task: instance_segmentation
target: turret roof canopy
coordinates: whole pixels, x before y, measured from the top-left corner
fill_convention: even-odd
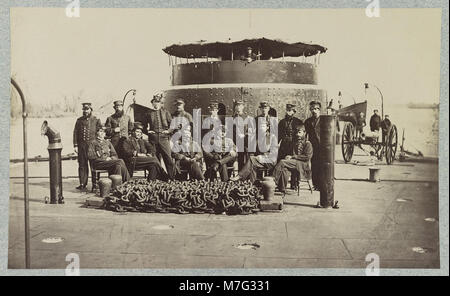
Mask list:
[[[174,44],[163,49],[164,52],[172,56],[183,58],[203,58],[208,57],[215,58],[231,56],[230,55],[232,51],[235,55],[246,54],[248,47],[251,47],[254,54],[261,53],[261,59],[278,58],[284,56],[298,57],[301,56],[310,56],[326,52],[328,48],[318,45],[299,42],[293,43],[289,43],[276,39],[258,38],[256,39],[246,39],[234,42],[207,42],[203,40],[195,43],[185,44]]]

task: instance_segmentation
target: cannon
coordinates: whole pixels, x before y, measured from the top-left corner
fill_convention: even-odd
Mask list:
[[[396,125],[392,124],[383,136],[378,132],[371,132],[361,133],[360,135],[356,135],[357,116],[362,112],[367,115],[367,101],[364,101],[339,109],[337,113],[339,121],[343,121],[344,125],[341,138],[341,145],[343,158],[346,163],[350,162],[353,156],[355,146],[369,145],[373,149],[372,153],[376,156],[379,161],[385,158],[387,164],[389,165],[394,162],[397,150],[398,142],[398,133]]]

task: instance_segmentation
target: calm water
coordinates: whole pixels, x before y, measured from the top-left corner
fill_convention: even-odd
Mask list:
[[[399,133],[399,140],[401,144],[402,129],[405,128],[405,149],[415,153],[417,148],[426,156],[438,156],[438,144],[439,138],[438,123],[439,110],[435,109],[409,109],[406,107],[397,107],[393,108],[389,108],[389,114],[392,122],[397,126]],[[48,147],[48,141],[46,137],[40,135],[40,129],[45,118],[28,118],[28,153],[29,157],[40,156],[48,156],[47,145]],[[73,145],[72,141],[74,124],[77,119],[75,117],[53,118],[48,119],[49,125],[61,132],[63,148],[62,155],[73,153]],[[22,118],[11,120],[10,141],[10,159],[23,158],[23,149]],[[107,115],[100,115],[99,117],[104,124]]]

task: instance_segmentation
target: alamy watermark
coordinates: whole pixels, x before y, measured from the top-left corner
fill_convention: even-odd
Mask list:
[[[366,267],[366,268],[365,272],[366,276],[379,276],[380,274],[380,259],[378,254],[374,253],[370,253],[366,255],[365,260],[366,262],[370,262],[369,263]]]
[[[78,254],[76,253],[70,253],[66,255],[65,261],[70,263],[66,266],[65,273],[65,275],[68,276],[79,276],[80,274],[80,259]]]
[[[80,17],[80,0],[65,0],[65,1],[70,3],[67,5],[65,10],[66,16],[71,18],[74,17]]]
[[[366,8],[365,10],[366,16],[370,18],[375,17],[380,17],[380,0],[366,0],[366,2],[370,2]]]

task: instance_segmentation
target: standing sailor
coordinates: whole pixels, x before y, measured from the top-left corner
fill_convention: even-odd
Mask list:
[[[244,111],[244,101],[241,99],[237,99],[235,102],[235,112],[233,116],[235,126],[233,126],[233,139],[237,148],[238,160],[238,166],[239,170],[242,169],[248,158],[248,137],[249,125],[246,123],[244,123],[248,116]]]
[[[278,157],[278,161],[285,158],[288,155],[292,155],[294,147],[295,129],[298,125],[303,125],[303,121],[296,117],[295,116],[296,110],[295,105],[291,104],[286,104],[286,113],[285,118],[281,119],[278,125],[278,138],[280,146],[279,151]],[[292,170],[291,179],[291,188],[294,189],[297,185],[297,172]]]
[[[88,180],[89,169],[88,158],[88,148],[90,141],[94,140],[96,136],[96,131],[101,127],[101,123],[99,119],[92,115],[92,103],[83,103],[82,105],[83,115],[77,119],[74,129],[73,136],[73,140],[74,150],[77,154],[78,164],[78,171],[79,181],[80,185],[75,188],[82,190],[86,188]],[[96,176],[91,176],[94,178]]]
[[[169,178],[172,179],[174,175],[174,163],[171,155],[171,151],[169,139],[172,132],[170,125],[172,118],[171,114],[164,108],[162,108],[161,100],[163,96],[162,94],[156,94],[151,101],[153,109],[151,109],[146,113],[144,121],[143,120],[144,131],[148,136],[150,142],[154,144],[156,149],[156,155],[158,158],[162,156]]]
[[[193,118],[192,115],[184,110],[185,104],[184,100],[180,98],[176,100],[174,104],[176,106],[176,110],[172,115],[172,119],[175,120],[176,120],[177,117],[181,117],[186,119],[192,127],[193,122]],[[179,124],[177,128],[178,129],[180,129],[181,128]]]
[[[113,102],[114,106],[115,113],[108,117],[105,122],[106,132],[107,137],[109,138],[117,153],[121,156],[122,152],[119,148],[122,146],[121,143],[125,139],[127,139],[133,128],[133,123],[130,117],[124,114],[123,106],[123,102],[120,100]]]
[[[320,146],[320,123],[321,103],[318,101],[310,101],[310,109],[312,116],[305,120],[305,125],[308,141],[311,142],[313,149],[313,154],[311,159],[312,181],[315,190],[319,190],[321,182],[320,179],[320,158],[319,154]]]

